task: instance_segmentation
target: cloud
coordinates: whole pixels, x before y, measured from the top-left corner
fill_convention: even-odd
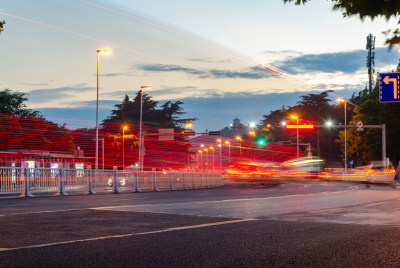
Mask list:
[[[188,58],[185,60],[193,62],[211,63],[228,63],[232,61],[228,59],[224,60],[220,59],[222,60],[217,60],[210,58]]]
[[[189,68],[187,68],[176,65],[156,64],[144,64],[136,66],[140,69],[140,70],[154,72],[182,72],[190,74],[198,74],[202,72]]]
[[[255,67],[257,66],[250,67],[240,71],[235,71],[218,69],[198,70],[183,67],[174,65],[156,64],[143,64],[137,66],[140,70],[154,72],[181,72],[192,75],[196,75],[200,78],[208,78],[225,79],[223,78],[234,79],[238,78],[247,79],[262,79],[273,76],[271,73],[261,68]]]
[[[122,73],[109,73],[107,74],[102,74],[99,76],[109,77],[113,77],[125,75]]]
[[[272,64],[290,73],[299,74],[299,73],[316,72],[336,73],[334,72],[353,73],[366,68],[367,50],[355,50],[353,51],[346,51],[330,53],[312,54],[304,54],[296,56],[290,56],[284,60],[277,61]],[[375,58],[376,68],[377,68],[391,64],[397,64],[393,60],[394,57],[398,56],[395,51],[390,51],[386,48],[375,48]]]
[[[273,75],[269,72],[263,69],[256,67],[252,67],[245,71],[236,71],[220,70],[216,69],[208,71],[217,78],[234,78],[255,79],[262,79],[267,78],[272,76]]]
[[[40,89],[32,90],[28,92],[29,96],[29,101],[32,103],[40,103],[47,102],[55,100],[58,100],[76,95],[77,93],[81,93],[87,91],[92,91],[95,89],[92,87],[80,87],[80,85],[75,86],[70,86],[57,88],[47,89]]]
[[[28,83],[22,82],[17,84],[32,86],[46,86],[49,84],[47,83]]]

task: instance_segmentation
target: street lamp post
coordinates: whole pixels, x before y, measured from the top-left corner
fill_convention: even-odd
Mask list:
[[[122,167],[124,170],[125,166],[125,155],[124,151],[125,151],[124,141],[124,137],[125,131],[127,128],[127,126],[123,126],[123,133],[122,137],[123,143],[123,147],[122,145],[123,149],[122,147],[123,153],[123,163]]]
[[[344,98],[337,98],[338,103],[339,102],[343,102],[344,104],[344,119],[345,139],[344,143],[345,151],[344,155],[345,157],[345,171],[346,173],[348,168],[347,159],[347,104],[346,106],[347,100]]]
[[[297,120],[297,124],[296,122],[297,126],[297,158],[299,158],[299,132],[298,123],[299,121],[298,116],[291,115],[293,116],[290,117]]]
[[[140,124],[139,129],[140,127],[139,134],[139,166],[140,170],[143,170],[143,151],[142,153],[143,148],[143,144],[142,129],[142,119],[143,101],[143,89],[149,89],[152,87],[148,86],[141,86],[141,96],[140,113]]]
[[[198,153],[200,153],[200,171],[203,171],[203,165],[202,162],[203,164],[202,157],[202,150],[199,150]]]
[[[99,54],[110,54],[112,50],[108,49],[103,49],[101,50],[97,50],[97,89],[96,108],[96,142],[95,161],[95,169],[97,172],[98,168],[98,153],[99,133],[98,123],[99,111]]]
[[[205,162],[206,166],[206,169],[208,172],[209,168],[209,164],[208,153],[208,149],[206,148],[204,148],[204,150],[206,153],[206,164]]]
[[[222,151],[222,146],[221,141],[222,143],[221,139],[217,139],[217,141],[219,144],[218,143],[219,149],[219,159],[220,173],[222,173],[222,154],[221,149]]]
[[[228,166],[230,163],[230,142],[229,141],[225,141],[225,144],[229,145],[228,146]]]
[[[242,138],[240,136],[236,136],[236,140],[240,141],[239,142],[240,155],[241,154],[242,154],[241,144]]]
[[[212,169],[214,172],[215,167],[214,156],[214,147],[212,146],[208,147],[210,148],[211,151],[212,149]]]

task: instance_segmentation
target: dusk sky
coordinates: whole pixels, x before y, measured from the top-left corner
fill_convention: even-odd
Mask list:
[[[385,37],[382,32],[396,26],[396,21],[387,21],[383,19],[361,21],[357,18],[343,18],[340,11],[332,11],[332,1],[313,1],[305,6],[285,5],[282,0],[204,0],[200,1],[186,0],[112,0],[108,1],[62,0],[1,0],[0,11],[0,20],[5,20],[4,32],[0,36],[0,89],[8,89],[29,94],[28,108],[38,110],[48,119],[60,123],[66,122],[70,128],[95,127],[96,89],[96,49],[111,48],[112,55],[100,55],[100,121],[108,117],[115,104],[121,103],[126,94],[133,98],[142,85],[152,86],[147,93],[162,104],[166,101],[184,101],[185,117],[195,117],[200,119],[193,124],[196,131],[217,130],[229,125],[234,117],[238,117],[246,126],[250,121],[259,122],[264,114],[281,107],[295,105],[301,95],[321,92],[328,89],[336,90],[330,97],[350,97],[352,93],[364,89],[368,81],[366,62],[366,36],[371,33],[376,36],[376,72],[389,72],[395,68],[399,59],[397,48],[390,51],[384,46]]]

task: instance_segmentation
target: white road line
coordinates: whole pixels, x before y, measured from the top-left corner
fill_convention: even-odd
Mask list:
[[[316,193],[308,194],[298,194],[279,196],[252,198],[229,199],[204,201],[186,202],[181,202],[178,204],[200,204],[217,203],[228,202],[247,201],[251,201],[275,199],[291,197],[307,196],[311,196],[323,194],[335,194],[347,192],[356,190],[358,187],[356,186],[352,186],[348,188],[343,190],[333,191],[328,191]],[[119,208],[130,207],[140,207],[152,205],[157,205],[160,203],[145,203],[147,204],[129,205],[111,206],[95,207],[89,208],[87,209],[100,210],[106,210]],[[178,203],[167,203],[169,204],[161,203],[164,205],[175,205]]]
[[[5,215],[0,215],[0,217],[11,216],[25,215],[36,214],[53,213],[61,212],[72,211],[85,210],[90,208],[75,208],[77,209],[73,209],[55,210],[37,211],[24,212],[20,212],[12,213]]]
[[[7,251],[13,251],[25,249],[41,248],[46,247],[61,245],[76,243],[82,242],[86,242],[102,240],[116,238],[122,238],[134,236],[153,234],[184,230],[208,227],[229,224],[238,223],[251,221],[255,221],[258,219],[248,219],[242,219],[225,221],[219,222],[215,222],[203,224],[193,225],[184,226],[172,227],[164,229],[152,231],[136,233],[132,233],[119,235],[114,235],[82,239],[66,241],[43,244],[40,244],[27,246],[12,248],[0,248],[0,252]]]

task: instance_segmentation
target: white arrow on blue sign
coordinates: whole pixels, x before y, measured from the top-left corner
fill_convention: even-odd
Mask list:
[[[400,102],[400,73],[380,73],[379,76],[379,101],[382,103],[396,102]]]

